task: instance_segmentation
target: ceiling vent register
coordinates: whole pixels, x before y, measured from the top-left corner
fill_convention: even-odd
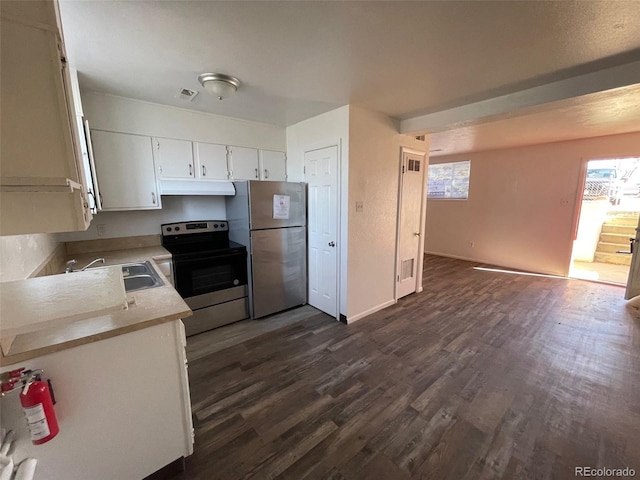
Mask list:
[[[185,101],[192,102],[195,97],[197,96],[198,92],[187,88],[181,88],[176,95],[176,98],[178,98]]]

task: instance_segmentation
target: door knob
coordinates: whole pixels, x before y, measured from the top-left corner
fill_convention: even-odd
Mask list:
[[[335,247],[335,243],[336,242],[332,241],[328,243],[328,246],[333,247]]]
[[[415,232],[414,235],[418,237],[422,236],[421,235],[421,233],[419,232]]]

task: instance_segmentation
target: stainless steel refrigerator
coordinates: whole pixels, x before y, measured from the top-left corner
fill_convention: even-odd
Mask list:
[[[226,198],[227,219],[229,226],[229,239],[247,247],[249,302],[249,310],[251,318],[260,318],[307,302],[306,229],[306,184],[300,183],[250,180],[235,182],[236,196]]]

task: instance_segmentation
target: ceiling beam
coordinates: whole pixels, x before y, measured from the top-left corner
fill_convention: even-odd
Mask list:
[[[559,101],[623,87],[640,83],[640,60],[630,63],[558,81],[454,108],[402,120],[400,124],[400,133],[415,135],[448,130],[474,124],[497,120],[511,116],[517,115],[517,111],[537,107]]]

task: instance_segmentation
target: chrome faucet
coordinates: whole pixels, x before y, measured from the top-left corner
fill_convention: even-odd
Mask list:
[[[74,265],[78,263],[76,259],[72,259],[66,263],[65,273],[70,273],[74,271]],[[79,271],[83,271],[97,263],[105,263],[105,259],[103,258],[96,258],[88,264],[79,270]]]

